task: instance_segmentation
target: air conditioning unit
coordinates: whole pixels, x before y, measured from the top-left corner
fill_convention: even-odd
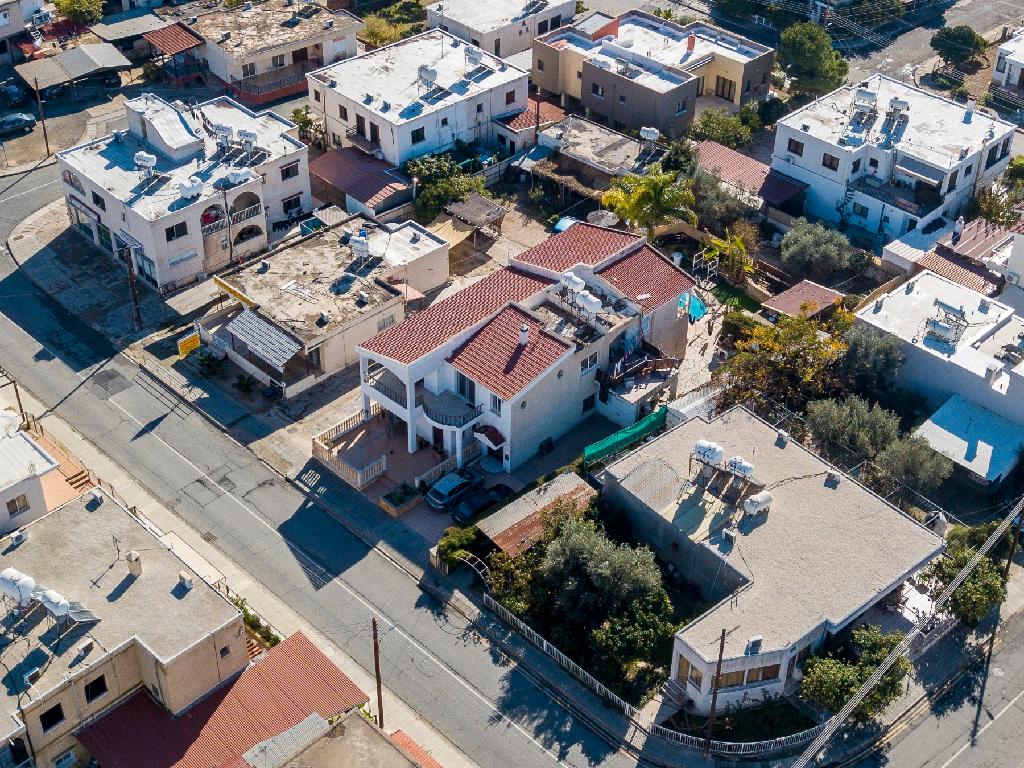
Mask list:
[[[24,674],[23,678],[24,688],[29,688],[41,677],[42,671],[40,668],[36,667]]]
[[[737,529],[732,527],[728,527],[723,530],[723,535],[725,539],[728,543],[733,544],[736,542],[739,533]]]
[[[91,653],[95,646],[95,642],[93,639],[89,638],[78,644],[76,648],[79,656],[84,657]]]
[[[192,576],[189,572],[182,570],[179,574],[178,582],[180,587],[187,591],[191,590],[195,584]]]
[[[22,530],[17,530],[11,534],[10,539],[12,546],[16,547],[20,545],[27,540],[28,536],[26,532]]]

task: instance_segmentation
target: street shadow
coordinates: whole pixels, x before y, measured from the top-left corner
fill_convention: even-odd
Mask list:
[[[949,662],[944,662],[942,653],[938,651],[952,639],[959,645],[968,646],[972,631],[965,627],[958,627],[953,634],[917,662],[917,675],[929,698],[929,711],[938,719],[958,711],[967,706],[976,706],[976,724],[983,705],[998,618],[994,613],[974,630],[973,634],[982,640],[971,649],[970,654],[974,662],[950,688],[944,688],[950,676]]]

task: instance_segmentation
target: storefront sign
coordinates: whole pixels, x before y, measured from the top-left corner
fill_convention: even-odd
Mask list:
[[[181,337],[177,341],[177,347],[179,356],[184,357],[199,348],[201,343],[198,331],[193,331]]]

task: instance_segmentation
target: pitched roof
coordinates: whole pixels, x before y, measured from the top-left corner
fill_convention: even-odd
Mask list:
[[[638,236],[617,230],[600,227],[583,222],[577,222],[561,233],[554,235],[543,242],[514,257],[515,261],[558,272],[562,272],[578,264],[597,265],[641,240]]]
[[[991,297],[998,291],[1002,278],[983,266],[972,263],[967,257],[957,256],[947,250],[941,252],[937,249],[927,253],[916,262],[919,268],[928,270],[970,289]]]
[[[444,768],[428,751],[411,739],[404,731],[398,730],[391,734],[392,741],[414,761],[421,768]]]
[[[78,733],[78,739],[105,768],[208,768],[239,763],[239,758],[256,744],[283,733],[315,712],[327,720],[367,702],[369,698],[301,633],[296,633],[268,652],[264,658],[249,667],[235,680],[225,685],[175,719],[143,690],[135,693],[116,708]]]
[[[822,311],[834,305],[843,298],[843,294],[809,280],[803,280],[798,283],[764,302],[764,307],[773,311],[793,317],[801,314],[801,307],[808,303],[813,304],[814,308],[808,316],[813,317]]]
[[[598,272],[598,276],[641,306],[643,312],[650,312],[670,301],[677,300],[682,294],[691,290],[694,286],[694,281],[684,272],[662,256],[647,244]]]
[[[807,185],[771,169],[768,165],[716,142],[707,140],[696,143],[697,167],[708,174],[717,178],[724,183],[761,198],[770,205],[779,205],[803,190]]]
[[[564,355],[571,346],[542,331],[540,322],[524,310],[511,305],[504,308],[464,343],[448,361],[453,367],[477,383],[506,400],[510,400]],[[524,323],[528,328],[528,343],[524,346],[519,345],[519,331]]]
[[[332,149],[309,163],[309,172],[331,186],[373,209],[394,195],[411,189],[411,185],[390,164],[352,147]]]
[[[424,356],[461,332],[484,320],[507,304],[521,301],[550,285],[553,281],[510,268],[503,268],[377,335],[361,345],[362,349],[391,359],[404,364],[408,364]]]
[[[537,112],[539,103],[539,124],[542,128],[551,123],[559,121],[566,116],[566,112],[556,103],[542,99],[538,99],[534,96],[528,96],[526,109],[515,115],[499,118],[499,122],[511,130],[517,132],[534,128],[538,123],[538,117]]]
[[[981,218],[977,218],[966,224],[959,235],[952,231],[945,234],[938,240],[935,246],[936,252],[944,256],[957,256],[978,261],[990,256],[994,248],[1014,234],[1012,230]]]
[[[204,39],[185,26],[179,23],[170,25],[144,34],[144,39],[155,47],[166,56],[172,56],[199,46],[204,43]]]

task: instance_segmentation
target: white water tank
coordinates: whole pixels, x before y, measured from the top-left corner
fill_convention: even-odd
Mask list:
[[[13,600],[19,605],[25,605],[29,603],[36,584],[33,578],[13,568],[9,567],[0,572],[0,591],[5,596]]]
[[[179,181],[178,186],[180,197],[187,199],[198,197],[203,192],[203,183],[201,179],[196,176],[191,176],[186,180]]]
[[[567,271],[561,275],[561,283],[570,290],[575,292],[579,292],[585,289],[586,285],[585,281],[573,272],[571,271]]]
[[[945,341],[950,342],[955,341],[956,335],[955,329],[950,325],[937,319],[933,318],[927,321],[926,326],[927,332],[936,337]]]
[[[657,141],[660,137],[660,132],[657,128],[651,127],[641,127],[639,131],[640,138],[646,141]]]
[[[55,590],[49,589],[45,589],[36,594],[39,600],[49,613],[56,617],[62,617],[67,615],[70,609],[70,603],[65,597]]]
[[[250,154],[253,150],[258,136],[257,132],[245,129],[240,129],[238,132],[238,139],[242,142],[244,151]]]
[[[134,154],[134,162],[137,167],[142,168],[154,168],[157,162],[157,157],[154,155],[144,151],[140,151]]]
[[[746,479],[752,478],[754,473],[754,466],[749,462],[740,456],[735,456],[728,459],[725,467],[733,474]]]
[[[591,314],[595,314],[602,308],[601,300],[588,291],[585,290],[578,293],[576,297],[576,302],[580,307],[584,311]]]
[[[761,512],[769,510],[773,500],[772,495],[767,491],[763,491],[752,495],[743,501],[743,506],[745,514],[755,515]]]
[[[229,183],[233,185],[237,185],[249,181],[253,176],[252,171],[247,168],[243,168],[230,171],[227,176]]]
[[[719,465],[722,461],[724,457],[724,448],[718,444],[709,440],[701,439],[694,446],[693,453],[698,459],[704,463],[714,465]]]

